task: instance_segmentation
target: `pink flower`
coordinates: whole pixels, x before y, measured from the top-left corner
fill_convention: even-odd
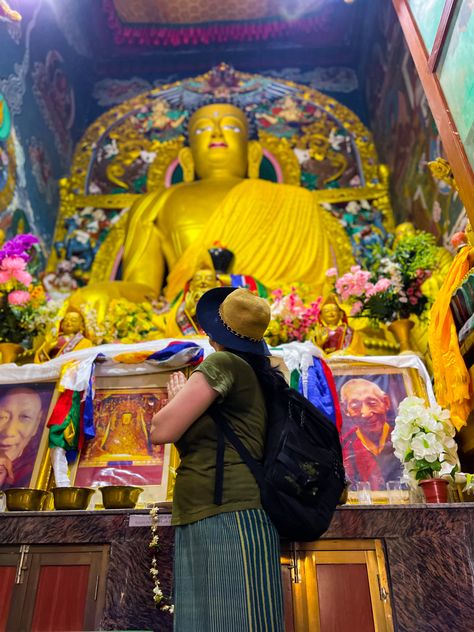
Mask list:
[[[32,279],[31,275],[25,270],[27,262],[19,257],[7,257],[2,261],[0,270],[1,274],[1,282],[5,282],[11,279],[15,279],[24,284],[24,285],[28,285],[31,283]]]
[[[350,314],[352,316],[354,316],[360,312],[363,307],[363,303],[360,301],[356,301],[352,306]]]
[[[23,305],[29,301],[31,297],[30,293],[26,291],[19,290],[15,290],[8,295],[8,303],[11,305]]]
[[[375,284],[374,288],[376,293],[386,291],[392,284],[390,280],[385,278],[383,278],[378,280]]]
[[[326,271],[326,276],[329,277],[336,277],[337,275],[337,269],[334,267],[330,268]]]

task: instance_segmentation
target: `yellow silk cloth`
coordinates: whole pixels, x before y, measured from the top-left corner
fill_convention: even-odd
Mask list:
[[[178,294],[193,275],[205,251],[218,241],[234,253],[233,269],[235,273],[252,275],[267,287],[276,288],[283,283],[300,282],[313,286],[316,293],[321,293],[327,284],[325,271],[337,263],[333,260],[328,238],[324,233],[321,211],[312,194],[304,188],[274,183],[262,180],[244,180],[229,192],[207,222],[198,238],[184,252],[168,277],[165,294],[169,301]]]
[[[459,285],[463,277],[469,272],[470,266],[469,255],[474,253],[474,249],[466,246],[457,254],[452,263],[445,280],[431,309],[431,318],[429,328],[429,344],[432,357],[436,396],[439,404],[450,409],[452,421],[457,430],[467,423],[467,418],[470,412],[470,377],[459,347],[457,333],[450,307],[450,301],[453,293]]]

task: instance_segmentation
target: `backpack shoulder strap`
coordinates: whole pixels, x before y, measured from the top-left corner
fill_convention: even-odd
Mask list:
[[[250,453],[231,427],[226,418],[216,405],[212,405],[207,411],[217,426],[217,443],[216,466],[216,474],[214,498],[215,504],[222,504],[223,473],[224,459],[224,436],[232,444],[245,464],[248,466],[260,487],[263,485],[263,469],[261,465]]]

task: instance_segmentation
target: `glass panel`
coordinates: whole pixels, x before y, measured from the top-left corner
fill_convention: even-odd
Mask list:
[[[472,70],[472,61],[474,57],[474,6],[471,0],[461,0],[455,12],[437,71],[440,83],[462,142],[471,165],[474,169],[474,74]]]
[[[445,4],[445,0],[409,0],[409,5],[423,39],[429,54],[432,49],[443,10]]]

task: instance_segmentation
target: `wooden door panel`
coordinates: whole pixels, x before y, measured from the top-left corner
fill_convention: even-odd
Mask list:
[[[366,564],[319,564],[316,568],[319,602],[320,629],[325,632],[375,632],[367,569]]]
[[[13,565],[7,565],[1,564],[0,567],[0,632],[5,632],[7,628],[6,626],[10,609],[12,595],[15,583],[16,570],[17,566],[16,563]]]
[[[36,597],[31,625],[31,632],[42,632],[46,630],[53,632],[66,630],[70,632],[83,630],[86,607],[87,593],[91,569],[90,565],[42,565],[39,572]]]

